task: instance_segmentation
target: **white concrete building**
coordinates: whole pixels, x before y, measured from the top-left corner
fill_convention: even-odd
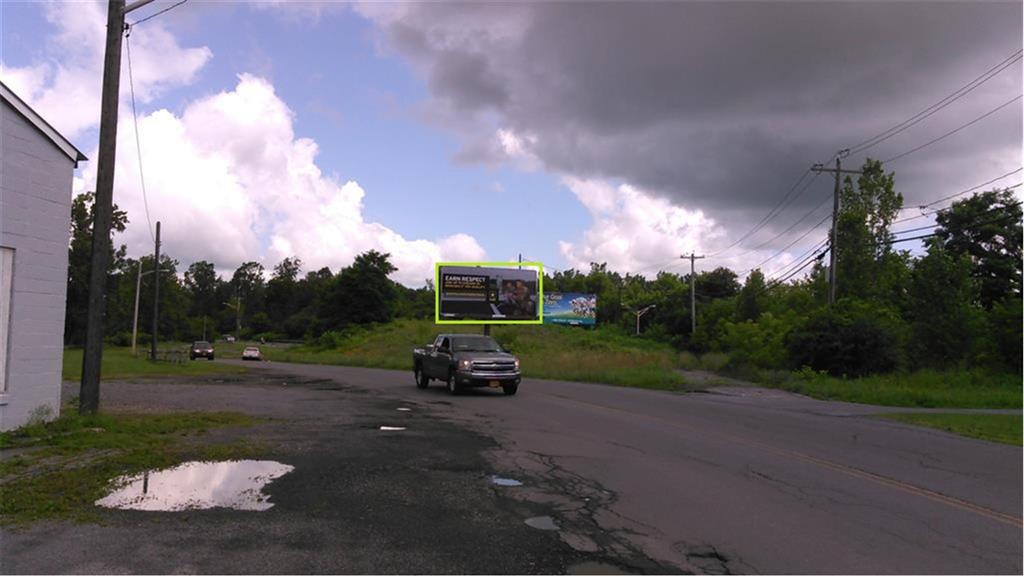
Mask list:
[[[0,430],[16,429],[34,417],[52,418],[59,415],[63,348],[63,339],[68,270],[68,253],[73,174],[78,162],[87,158],[7,87],[0,82]]]

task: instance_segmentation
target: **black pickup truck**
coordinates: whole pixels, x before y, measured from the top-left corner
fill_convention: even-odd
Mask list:
[[[516,394],[521,378],[519,360],[489,336],[468,334],[439,334],[432,345],[413,349],[413,364],[417,387],[426,388],[432,380],[444,381],[450,394],[458,394],[463,388],[474,387],[501,388],[507,396]]]

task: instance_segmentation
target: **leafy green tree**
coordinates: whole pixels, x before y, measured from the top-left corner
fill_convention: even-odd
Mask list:
[[[763,273],[759,270],[754,270],[749,274],[743,287],[740,291],[736,303],[736,319],[741,322],[749,320],[755,321],[760,317],[763,307],[763,302],[767,296],[767,290]]]
[[[357,256],[352,265],[344,269],[335,277],[327,288],[320,306],[320,312],[330,329],[341,329],[353,324],[361,324],[387,322],[393,317],[396,294],[395,286],[388,276],[397,270],[390,262],[390,254],[371,250]]]
[[[1020,374],[1024,365],[1024,358],[1022,358],[1022,341],[1024,337],[1022,330],[1022,300],[1019,296],[1004,300],[993,305],[989,313],[988,325],[991,331],[995,354],[993,364],[1003,369]]]
[[[959,257],[946,250],[941,242],[930,243],[927,255],[918,261],[914,267],[910,295],[910,320],[912,328],[911,357],[914,364],[919,366],[940,367],[952,366],[970,359],[972,355],[978,352],[978,345],[982,342],[983,320],[981,313],[973,305],[976,295],[976,287],[971,275],[970,263],[966,257]]]
[[[971,274],[978,281],[980,302],[987,309],[1005,298],[1021,296],[1022,260],[1022,213],[1021,204],[1009,190],[994,191],[975,194],[969,198],[955,203],[948,209],[938,213],[936,221],[939,226],[936,233],[949,253],[956,256],[967,255],[973,264]]]
[[[840,192],[840,209],[837,221],[837,275],[838,297],[879,298],[892,291],[892,279],[889,273],[892,266],[890,226],[903,204],[903,196],[894,190],[894,173],[886,173],[880,161],[868,159],[863,166],[855,188],[849,176]]]
[[[267,313],[270,323],[274,330],[285,332],[284,324],[287,319],[298,311],[297,291],[298,287],[298,278],[301,268],[301,259],[294,257],[288,257],[275,266],[271,279],[267,281],[266,290]]]
[[[215,317],[222,304],[218,301],[217,290],[219,279],[216,273],[213,263],[206,261],[200,261],[190,264],[184,275],[184,286],[191,296],[192,304],[189,315],[196,317]]]
[[[68,281],[66,306],[64,339],[66,344],[80,344],[84,342],[88,300],[89,279],[93,238],[94,204],[94,192],[87,192],[74,197],[71,210]],[[116,272],[122,267],[126,252],[126,246],[122,245],[115,250],[112,243],[109,255],[110,264],[107,285],[108,301],[119,293],[119,284],[115,278]],[[111,239],[115,233],[123,232],[128,222],[127,214],[115,204],[113,208],[111,224]],[[107,324],[106,331],[111,335],[114,331]]]
[[[265,311],[265,299],[266,289],[264,277],[264,268],[259,262],[251,261],[240,265],[233,274],[230,285],[233,290],[232,301],[237,306],[240,299],[241,312],[240,316],[243,326],[248,326],[255,315]]]

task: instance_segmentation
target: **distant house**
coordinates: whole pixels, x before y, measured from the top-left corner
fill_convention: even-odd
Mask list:
[[[0,81],[0,246],[0,431],[20,427],[34,417],[51,418],[59,414],[68,265],[68,252],[73,173],[79,161],[86,160],[85,156]]]

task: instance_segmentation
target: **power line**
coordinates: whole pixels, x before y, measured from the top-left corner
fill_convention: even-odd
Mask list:
[[[135,26],[142,23],[157,17],[178,7],[186,3],[189,0],[180,0],[180,1],[170,6],[151,15],[136,21],[130,24],[130,26]]]
[[[137,117],[136,104],[133,80],[131,52],[130,43],[131,27],[127,25],[126,29],[125,40],[129,77],[132,110],[137,151],[140,181],[145,211],[149,232],[153,241],[156,242],[151,221],[145,184],[139,131]]]
[[[754,227],[731,244],[723,249],[709,255],[711,257],[716,257],[728,251],[750,237],[761,229],[784,208],[783,204],[789,204],[801,195],[810,185],[815,180],[819,174],[815,173],[811,179],[794,197],[793,194],[808,175],[812,173],[811,169],[807,169],[799,178],[782,198]]]
[[[882,161],[885,164],[890,163],[927,147],[955,134],[964,129],[982,120],[1015,102],[1021,99],[1022,95],[1017,96],[995,108],[967,123],[962,125],[957,128],[923,144],[912,149]]]
[[[818,211],[821,207],[826,205],[831,198],[826,197],[823,201],[806,213],[789,227],[785,230],[774,237],[747,251],[737,256],[738,258],[756,251],[766,246],[791,231],[798,225],[814,213]],[[804,235],[797,239],[797,241],[803,238],[824,221],[824,219],[807,231]],[[792,242],[787,248],[793,244]],[[824,218],[827,219],[828,215]]]
[[[1017,168],[1017,169],[1006,173],[1002,175],[968,189],[957,193],[920,206],[918,207],[923,209],[939,203],[968,193],[988,185],[992,183],[1017,173],[1021,172],[1024,168]]]
[[[758,263],[752,270],[760,268],[765,264],[784,253],[788,249],[802,240],[812,232],[819,228],[824,223],[825,223],[832,214],[826,214],[821,220],[799,237],[786,246],[779,250],[779,251]],[[827,243],[828,239],[822,241]]]
[[[859,153],[872,147],[917,124],[966,95],[1021,59],[1024,50],[1018,50],[973,80],[944,98],[904,121],[862,142],[850,147],[851,153]]]

